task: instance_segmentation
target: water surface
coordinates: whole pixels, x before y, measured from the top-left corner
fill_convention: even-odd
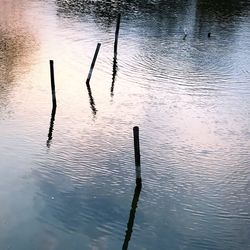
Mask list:
[[[245,250],[250,248],[250,154],[249,150],[250,144],[250,3],[246,0],[215,1],[203,0],[173,1],[92,1],[0,0],[0,156],[0,249],[47,249],[75,249],[122,249],[131,212],[131,204],[137,205],[132,234],[127,249],[198,249],[232,249]],[[143,187],[138,198],[134,197],[135,179],[132,127],[137,124],[140,128]],[[57,111],[52,113],[49,67],[49,59],[54,59],[57,100]],[[97,42],[102,43],[90,83],[91,96],[85,83]],[[115,65],[113,50],[117,13],[122,14],[117,57]]]

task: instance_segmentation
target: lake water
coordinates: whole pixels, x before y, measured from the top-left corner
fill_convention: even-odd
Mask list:
[[[103,250],[131,249],[142,250],[166,249],[175,250],[226,250],[250,250],[250,32],[250,2],[246,0],[129,1],[17,0],[0,0],[0,220],[0,250],[76,250],[80,249]],[[135,175],[133,143],[133,126],[140,126],[141,163],[143,184],[141,191],[135,188]],[[57,101],[56,113],[52,111],[49,62],[54,60]],[[101,46],[90,83],[91,93],[87,90],[85,83],[96,46],[99,41]],[[114,38],[117,13],[121,13],[121,19],[117,58],[114,64]]]

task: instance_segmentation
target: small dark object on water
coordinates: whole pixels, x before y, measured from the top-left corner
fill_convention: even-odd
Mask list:
[[[183,38],[183,40],[185,40],[187,36],[186,32]]]
[[[210,38],[211,37],[211,33],[209,32],[208,34],[208,38]]]

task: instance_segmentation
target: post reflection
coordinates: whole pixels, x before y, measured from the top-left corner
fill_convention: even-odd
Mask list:
[[[133,226],[136,212],[137,204],[138,203],[141,190],[142,185],[141,184],[137,184],[139,185],[136,185],[134,192],[133,200],[132,201],[130,213],[129,220],[128,220],[126,233],[124,241],[122,248],[122,250],[126,250],[128,249],[128,245],[133,231]]]
[[[88,80],[87,79],[86,84],[89,96],[89,99],[90,107],[94,116],[96,115],[97,111],[96,107],[95,106],[95,102],[93,97],[92,94],[91,88]]]
[[[113,60],[113,67],[112,78],[111,91],[111,95],[113,98],[114,94],[114,87],[117,73],[118,69],[117,60],[117,56],[115,53]]]
[[[48,134],[47,147],[50,148],[53,135],[54,125],[56,110],[56,106],[53,106],[51,114],[50,125]]]

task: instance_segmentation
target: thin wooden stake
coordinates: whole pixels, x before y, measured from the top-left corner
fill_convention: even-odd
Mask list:
[[[136,174],[136,183],[137,185],[141,185],[141,167],[140,156],[140,152],[139,135],[139,128],[140,127],[136,126],[133,128],[134,142],[134,152],[135,158]]]
[[[88,75],[86,82],[87,86],[88,88],[89,86],[89,84],[92,74],[95,64],[98,54],[98,53],[100,49],[101,43],[98,43],[96,48],[95,52],[91,65]]]
[[[56,108],[57,104],[56,99],[55,84],[54,73],[54,64],[53,60],[50,60],[50,70],[51,84],[52,100],[53,105],[53,109]]]

